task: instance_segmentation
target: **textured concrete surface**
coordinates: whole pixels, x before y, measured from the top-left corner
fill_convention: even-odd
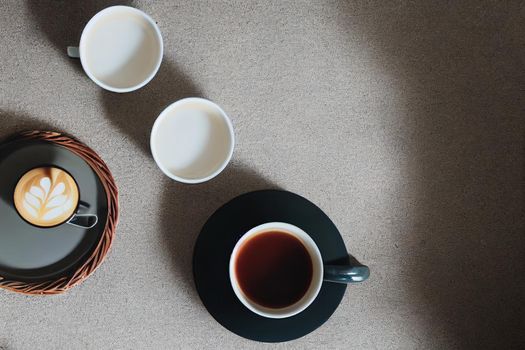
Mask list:
[[[75,349],[270,348],[232,334],[216,323],[201,305],[192,283],[190,263],[194,239],[207,217],[224,202],[243,192],[276,186],[302,194],[323,208],[341,230],[349,251],[372,268],[372,278],[365,284],[350,287],[339,309],[323,327],[301,339],[274,347],[305,349],[516,349],[525,347],[525,61],[525,13],[522,1],[389,2],[379,1],[139,1],[129,3],[149,13],[159,24],[165,40],[165,58],[157,77],[142,90],[122,96],[102,91],[83,74],[78,61],[67,59],[64,47],[77,42],[86,20],[110,3],[99,1],[0,1],[0,137],[28,127],[62,130],[76,136],[97,150],[113,171],[121,191],[121,220],[113,250],[104,264],[88,281],[60,297],[28,297],[0,291],[0,349]],[[220,104],[233,118],[238,142],[232,165],[219,177],[205,185],[186,186],[169,181],[156,167],[148,151],[148,135],[154,119],[166,105],[184,96],[203,96]]]

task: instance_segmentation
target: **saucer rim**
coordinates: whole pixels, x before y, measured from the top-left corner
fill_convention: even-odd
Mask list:
[[[238,329],[240,327],[224,324],[220,316],[221,312],[212,312],[208,306],[206,301],[208,292],[204,291],[199,285],[199,279],[196,267],[198,263],[197,258],[197,250],[203,234],[209,223],[222,210],[232,203],[246,196],[256,195],[274,192],[289,195],[295,197],[316,208],[319,214],[325,217],[335,229],[340,239],[340,247],[348,254],[344,241],[339,231],[331,219],[314,203],[300,195],[292,192],[280,189],[264,189],[249,192],[239,195],[228,201],[222,205],[210,215],[206,222],[203,226],[196,241],[194,248],[192,261],[193,277],[196,290],[203,305],[213,318],[224,328],[240,337],[257,342],[268,343],[273,343],[286,342],[301,338],[313,332],[329,320],[336,311],[341,303],[348,287],[344,284],[338,284],[326,282],[322,283],[321,291],[310,307],[318,304],[324,308],[327,305],[330,309],[325,316],[319,317],[316,316],[314,320],[305,313],[308,309],[294,316],[281,319],[273,319],[267,318],[257,315],[246,309],[250,313],[251,317],[256,317],[258,323],[270,322],[281,325],[289,320],[293,320],[298,328],[307,328],[303,331],[293,331],[294,335],[286,335],[286,329],[281,334],[269,336],[249,334]],[[236,297],[233,290],[226,292]],[[325,264],[331,260],[322,260]],[[322,254],[325,249],[319,248]],[[324,287],[331,291],[323,291]],[[245,307],[239,301],[239,306]],[[331,294],[330,298],[324,294]],[[316,300],[321,297],[325,300]],[[247,316],[239,316],[246,319]],[[224,277],[229,280],[229,276]],[[254,223],[253,227],[258,226]]]
[[[111,173],[106,164],[95,151],[77,139],[61,132],[51,131],[30,130],[16,133],[4,139],[0,144],[0,149],[16,142],[47,142],[65,148],[84,160],[97,176],[103,187],[106,194],[108,211],[105,225],[98,241],[92,248],[91,254],[81,259],[80,265],[75,268],[70,268],[57,277],[36,281],[8,278],[0,276],[0,288],[14,292],[29,295],[51,295],[63,293],[87,279],[104,261],[112,246],[119,217],[118,189]]]

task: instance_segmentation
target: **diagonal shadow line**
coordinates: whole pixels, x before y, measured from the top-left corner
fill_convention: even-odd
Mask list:
[[[439,343],[454,344],[463,349],[525,348],[525,317],[523,312],[525,305],[525,197],[525,112],[523,58],[525,54],[525,20],[521,5],[512,2],[493,4],[465,1],[444,4],[437,2],[382,4],[376,7],[364,8],[366,16],[356,15],[356,8],[346,2],[336,3],[344,27],[361,31],[375,52],[380,52],[381,65],[394,76],[406,108],[398,149],[406,150],[410,160],[406,171],[408,186],[415,195],[411,209],[412,223],[399,243],[411,263],[407,271],[409,301],[425,311],[419,316],[426,321],[427,334],[439,334]]]

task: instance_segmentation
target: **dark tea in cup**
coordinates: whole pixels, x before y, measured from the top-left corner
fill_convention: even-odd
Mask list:
[[[300,300],[307,292],[312,281],[313,271],[312,258],[302,241],[286,231],[271,229],[259,233],[247,240],[241,245],[236,257],[235,272],[240,288],[246,297],[258,304],[268,308],[282,308],[292,305]]]
[[[231,285],[237,297],[248,309],[261,316],[272,318],[283,318],[292,316],[306,309],[315,299],[321,287],[323,279],[323,264],[321,254],[317,246],[310,236],[298,227],[287,223],[277,222],[272,222],[257,226],[245,233],[237,243],[231,255],[229,269]]]

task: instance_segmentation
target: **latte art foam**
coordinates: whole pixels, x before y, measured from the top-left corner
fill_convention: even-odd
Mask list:
[[[19,213],[24,219],[32,224],[39,226],[46,227],[54,226],[62,223],[71,217],[75,210],[79,199],[79,195],[78,188],[73,178],[65,171],[61,169],[53,167],[40,167],[32,170],[26,173],[19,181],[15,189],[14,198],[15,207]]]

